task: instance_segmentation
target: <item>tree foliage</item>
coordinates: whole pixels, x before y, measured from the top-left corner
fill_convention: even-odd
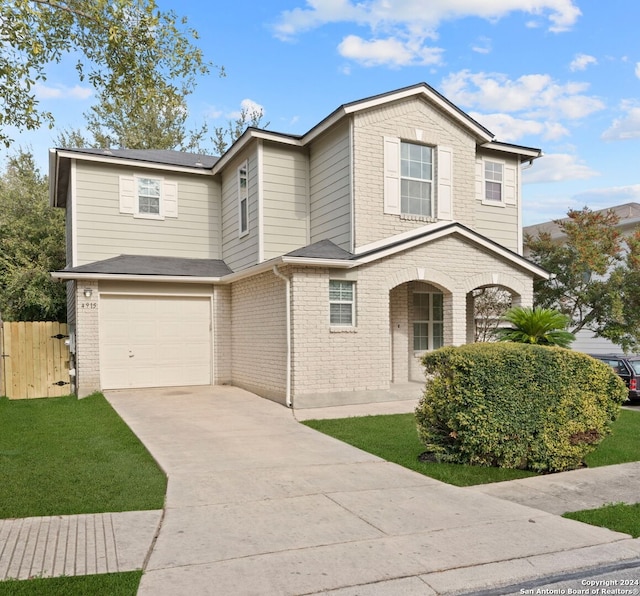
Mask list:
[[[595,212],[585,207],[581,210],[569,210],[567,219],[556,222],[567,239],[563,242],[555,241],[549,233],[541,233],[536,237],[526,236],[525,241],[532,260],[553,274],[550,280],[534,282],[535,305],[559,310],[570,318],[570,331],[576,333],[582,329],[589,329],[597,336],[605,338],[619,345],[626,351],[640,349],[640,298],[638,290],[640,279],[640,230],[629,236],[622,236],[617,226],[619,219],[612,211]]]
[[[474,305],[474,342],[487,342],[495,339],[495,331],[497,330],[504,315],[511,307],[512,303],[512,296],[508,291],[498,286],[488,286],[490,287],[479,288],[473,291]]]
[[[133,107],[135,113],[142,114],[145,107],[162,97],[183,98],[193,90],[197,76],[208,73],[210,65],[205,63],[201,50],[194,44],[198,32],[187,27],[186,19],[179,19],[173,11],[163,12],[158,10],[155,0],[4,0],[0,5],[0,138],[7,146],[11,141],[3,130],[9,125],[22,129],[35,129],[46,123],[52,128],[54,120],[52,113],[41,110],[35,92],[36,83],[46,80],[46,67],[74,53],[79,54],[75,67],[81,80],[87,80],[102,97],[107,97],[120,109]],[[161,90],[167,93],[150,94],[149,90]]]
[[[504,315],[504,319],[512,325],[511,327],[502,327],[496,330],[494,334],[498,341],[564,347],[569,347],[575,336],[565,329],[570,321],[569,317],[555,310],[538,307],[516,307],[511,309]]]
[[[50,271],[63,268],[65,264],[65,228],[63,211],[50,208],[48,202],[48,179],[38,171],[31,153],[21,151],[8,160],[5,170],[0,176],[0,313],[4,320],[30,321],[43,320],[66,321],[66,307],[65,286],[52,280]]]

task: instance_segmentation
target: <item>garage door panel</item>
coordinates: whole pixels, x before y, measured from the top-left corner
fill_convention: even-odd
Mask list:
[[[107,296],[102,297],[100,307],[100,350],[102,387],[106,389],[142,387],[193,385],[211,384],[211,326],[210,301],[206,298],[193,298],[149,296]]]

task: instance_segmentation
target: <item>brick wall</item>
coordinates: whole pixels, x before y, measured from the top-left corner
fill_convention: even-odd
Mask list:
[[[231,287],[231,321],[233,338],[231,347],[232,383],[265,397],[284,403],[286,391],[286,321],[285,282],[270,272],[234,282]]]
[[[520,271],[510,264],[456,236],[449,236],[415,248],[404,251],[361,267],[356,271],[357,323],[355,327],[344,330],[330,328],[328,290],[332,272],[328,269],[292,268],[293,337],[293,386],[294,406],[303,407],[361,399],[357,392],[389,389],[393,373],[393,382],[406,382],[417,375],[409,338],[410,330],[408,317],[394,339],[398,339],[391,354],[390,312],[396,320],[408,312],[409,286],[404,284],[417,280],[427,282],[444,293],[445,345],[461,345],[467,340],[467,293],[479,285],[498,283],[519,293],[521,304],[532,304],[532,290],[529,275]],[[405,354],[399,347],[405,336]],[[339,398],[332,399],[331,394],[339,394]]]
[[[472,228],[474,224],[475,181],[475,153],[476,145],[474,139],[437,109],[416,98],[412,98],[356,114],[354,120],[354,140],[355,240],[356,247],[425,225],[429,221],[417,219],[404,219],[400,216],[383,214],[384,167],[383,140],[385,136],[397,137],[409,141],[414,141],[434,146],[443,145],[453,148],[453,218]],[[433,180],[437,181],[437,159]],[[421,131],[421,139],[417,138],[416,128]]]
[[[99,329],[99,300],[98,283],[93,281],[87,282],[83,281],[76,284],[75,298],[76,302],[76,373],[76,389],[79,397],[84,397],[100,389],[100,376]],[[84,296],[85,288],[93,290],[90,299]]]

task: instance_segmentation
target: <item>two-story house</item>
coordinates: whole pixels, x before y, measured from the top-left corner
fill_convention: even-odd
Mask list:
[[[516,304],[531,305],[533,280],[547,274],[522,256],[520,167],[542,155],[539,150],[495,141],[491,133],[426,84],[420,84],[343,105],[301,137],[249,128],[221,158],[167,151],[54,149],[50,154],[51,203],[67,210],[68,266],[54,276],[69,283],[69,311],[78,393],[82,396],[99,389],[220,384],[233,384],[297,408],[392,399],[404,395],[397,389],[424,378],[419,359],[426,350],[473,341],[473,289],[496,284],[511,291]]]

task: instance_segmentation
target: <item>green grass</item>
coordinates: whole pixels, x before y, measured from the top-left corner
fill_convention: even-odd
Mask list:
[[[466,486],[517,479],[537,475],[533,472],[498,468],[439,463],[419,462],[418,457],[424,450],[424,446],[420,443],[416,430],[415,418],[413,414],[397,414],[395,415],[372,416],[329,420],[311,420],[304,423],[308,426],[387,460],[447,483],[459,486]],[[613,426],[613,433],[603,441],[587,459],[587,465],[593,467],[640,460],[640,412],[622,410],[620,416]]]
[[[166,478],[146,449],[120,418],[100,393],[78,400],[73,396],[43,399],[11,401],[0,397],[0,518],[6,518],[157,509],[162,508],[166,489]]]
[[[616,504],[609,504],[599,508],[595,509],[566,513],[563,517],[583,522],[592,525],[603,527],[630,535],[634,538],[640,537],[640,503],[631,505],[621,503]]]
[[[51,578],[38,578],[27,580],[9,580],[0,582],[0,596],[83,596],[92,595],[125,596],[135,596],[137,592],[142,573],[142,571],[127,572],[95,575]]]
[[[387,460],[447,483],[462,486],[509,480],[535,475],[534,473],[525,471],[441,463],[419,462],[418,457],[425,450],[417,436],[415,418],[413,414],[397,414],[393,415],[372,416],[329,420],[311,420],[304,423],[308,426]]]
[[[623,409],[612,427],[612,433],[604,439],[597,449],[586,457],[586,462],[589,467],[597,467],[636,461],[640,461],[640,411],[628,410]]]

